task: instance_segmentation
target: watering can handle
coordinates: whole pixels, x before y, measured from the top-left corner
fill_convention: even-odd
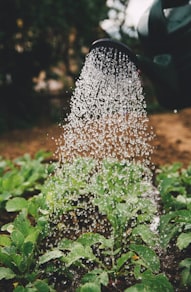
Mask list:
[[[166,36],[167,32],[166,24],[166,20],[165,16],[163,12],[163,9],[167,8],[171,8],[185,5],[189,3],[189,0],[155,0],[150,10],[149,21],[148,23],[149,33],[152,39],[155,35],[158,35],[159,38],[163,38]]]
[[[185,5],[189,3],[189,0],[161,0],[163,9],[167,8],[171,8]]]

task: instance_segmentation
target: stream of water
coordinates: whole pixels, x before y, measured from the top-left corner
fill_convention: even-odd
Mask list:
[[[46,201],[49,206],[50,212],[48,232],[50,236],[46,238],[45,249],[49,250],[59,245],[63,238],[77,240],[83,233],[94,233],[101,234],[107,237],[111,236],[114,243],[119,240],[121,248],[127,249],[128,234],[125,230],[130,230],[136,220],[129,212],[135,206],[139,208],[139,200],[141,196],[141,213],[146,203],[150,204],[147,210],[155,210],[157,193],[155,194],[152,186],[151,157],[153,150],[151,143],[153,136],[149,123],[139,72],[135,66],[129,59],[127,55],[119,52],[112,48],[99,47],[92,50],[87,56],[71,100],[71,110],[63,126],[63,133],[58,141],[58,153],[60,160],[55,180],[51,180],[46,186],[49,192]],[[151,228],[154,232],[158,223],[158,217],[151,223]],[[116,220],[125,218],[119,226],[115,228]],[[94,254],[99,257],[99,245]],[[104,261],[110,263],[111,257],[106,257]],[[61,275],[65,271],[60,262]],[[78,272],[77,281],[73,279],[74,285],[78,285]],[[75,275],[75,269],[70,272]],[[78,157],[84,157],[81,161]],[[54,282],[58,282],[55,277]]]
[[[72,161],[80,155],[94,158],[100,160],[104,158],[125,160],[126,162],[131,161],[140,162],[146,167],[150,166],[151,156],[153,149],[150,144],[153,137],[152,131],[149,127],[146,109],[146,103],[144,99],[141,81],[138,70],[125,53],[121,53],[113,48],[108,48],[100,47],[92,50],[87,56],[71,100],[71,111],[66,119],[66,123],[63,127],[63,134],[60,138],[58,151],[62,162],[68,161]]]

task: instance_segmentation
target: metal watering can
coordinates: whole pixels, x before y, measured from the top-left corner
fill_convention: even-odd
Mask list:
[[[144,50],[144,55],[136,55],[129,47],[122,43],[111,39],[99,39],[93,43],[90,50],[96,47],[103,46],[107,48],[112,47],[127,54],[129,57],[142,72],[150,79],[154,86],[159,104],[169,109],[179,109],[191,106],[191,5],[188,0],[155,0],[151,6],[142,16],[138,25],[137,30],[140,42]]]

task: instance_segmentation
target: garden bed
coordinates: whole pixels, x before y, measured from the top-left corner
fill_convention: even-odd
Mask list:
[[[36,291],[122,291],[150,291],[154,292],[167,291],[189,291],[191,287],[191,261],[190,257],[191,229],[191,217],[190,213],[191,199],[191,170],[189,166],[191,159],[190,108],[177,113],[152,115],[150,121],[156,133],[156,138],[153,143],[156,147],[152,160],[156,167],[153,176],[153,180],[148,183],[144,178],[144,171],[140,165],[131,164],[126,165],[118,161],[107,161],[100,167],[95,166],[95,161],[82,159],[65,168],[60,176],[55,176],[56,158],[46,152],[36,152],[40,149],[55,151],[55,142],[51,137],[59,137],[61,129],[54,126],[42,129],[37,128],[32,130],[18,131],[1,137],[1,152],[4,157],[1,161],[1,213],[0,220],[2,229],[0,239],[0,285],[1,291],[29,292]],[[33,156],[27,155],[13,161],[12,159],[28,152]],[[11,161],[6,160],[11,157]]]

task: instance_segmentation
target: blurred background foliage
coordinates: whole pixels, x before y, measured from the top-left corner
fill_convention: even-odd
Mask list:
[[[0,3],[0,113],[0,132],[14,128],[21,127],[26,127],[32,125],[38,121],[51,118],[58,118],[58,111],[53,108],[57,108],[67,111],[69,98],[74,87],[76,78],[78,77],[86,55],[92,42],[99,38],[109,36],[107,32],[102,29],[100,23],[108,17],[109,8],[115,9],[122,41],[136,47],[137,47],[137,39],[130,37],[121,30],[124,22],[122,17],[119,23],[118,13],[121,13],[121,7],[127,8],[129,0],[118,0],[118,3],[123,6],[110,7],[106,4],[113,1],[99,0],[39,0],[1,0]]]
[[[60,78],[65,88],[73,86],[74,80],[78,75],[88,46],[97,38],[103,36],[103,31],[100,29],[99,22],[107,16],[107,10],[106,1],[100,0],[93,1],[85,0],[33,0],[29,1],[23,0],[2,0],[0,3],[0,99],[1,103],[0,112],[0,119],[1,127],[8,129],[14,126],[20,126],[29,124],[41,113],[40,109],[43,105],[34,96],[34,90],[36,84],[36,93],[41,91],[45,92],[49,91],[50,84],[46,83],[46,79],[56,80]],[[53,89],[59,87],[59,82],[57,86],[52,82]]]

